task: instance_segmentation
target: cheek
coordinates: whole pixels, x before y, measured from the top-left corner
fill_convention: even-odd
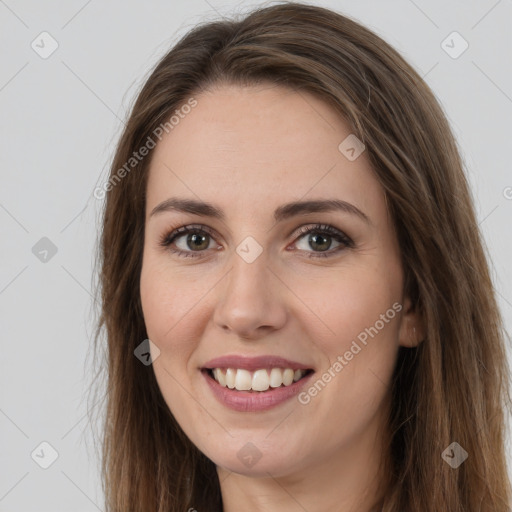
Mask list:
[[[191,408],[187,400],[190,400],[190,385],[188,372],[191,368],[191,358],[199,338],[197,322],[193,321],[194,306],[198,302],[195,294],[201,295],[200,290],[194,290],[193,286],[189,287],[181,280],[171,275],[163,268],[161,263],[148,257],[144,262],[141,274],[140,285],[141,301],[148,338],[159,347],[160,353],[152,365],[155,376],[165,402],[180,424],[184,422],[190,421]]]
[[[329,353],[342,353],[349,348],[351,341],[360,338],[362,342],[370,329],[374,334],[375,325],[381,339],[396,341],[398,331],[397,310],[392,306],[402,300],[401,288],[402,284],[400,267],[390,263],[390,265],[382,265],[339,268],[330,273],[329,278],[303,279],[296,281],[301,284],[296,290],[297,294],[314,314],[318,320],[309,325],[317,330],[317,335],[311,339],[323,340]],[[320,332],[327,333],[320,336]]]
[[[325,357],[316,377],[300,397],[300,403],[304,405],[296,418],[297,422],[308,422],[313,415],[323,426],[325,438],[346,442],[358,435],[372,422],[375,415],[382,413],[397,356],[401,303],[401,280],[388,280],[384,274],[366,268],[363,273],[352,272],[331,281],[329,292],[309,291],[309,304],[322,320],[317,329],[310,331],[310,338]]]
[[[164,368],[173,375],[182,374],[186,368],[187,362],[193,349],[193,344],[188,341],[194,338],[194,326],[188,319],[193,309],[194,292],[183,293],[182,285],[178,283],[148,259],[144,264],[141,273],[140,288],[142,309],[148,338],[160,349],[160,357],[155,361],[154,368],[157,379],[172,383],[174,379],[165,377]]]
[[[140,281],[140,289],[142,308],[148,336],[152,336],[161,349],[174,340],[181,340],[193,335],[193,323],[188,319],[194,316],[200,307],[201,299],[205,292],[203,284],[189,275],[185,276],[177,272],[171,272],[165,263],[165,259],[154,257],[150,255],[145,255]],[[175,333],[180,332],[180,337]]]
[[[317,281],[314,287],[304,281],[301,292],[307,298],[306,302],[322,321],[309,324],[310,338],[325,357],[316,379],[303,397],[302,403],[308,403],[303,412],[314,410],[318,417],[343,417],[346,411],[352,411],[355,423],[366,424],[379,408],[390,383],[397,356],[402,294],[402,276],[400,267],[396,261],[386,261],[381,265],[353,266],[333,272],[329,280]],[[332,426],[334,434],[339,426]],[[314,386],[319,379],[323,381]]]

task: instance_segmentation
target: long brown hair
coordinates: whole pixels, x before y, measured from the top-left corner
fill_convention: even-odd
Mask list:
[[[102,471],[107,512],[221,511],[222,502],[215,464],[198,451],[182,431],[164,402],[151,367],[143,365],[134,355],[135,348],[147,338],[141,306],[139,283],[144,239],[145,193],[151,154],[126,167],[132,156],[179,108],[201,92],[219,84],[249,85],[267,82],[314,94],[338,112],[365,146],[376,176],[384,190],[400,243],[405,279],[405,291],[422,315],[426,336],[418,348],[400,348],[392,384],[391,441],[385,460],[392,478],[381,503],[383,512],[505,512],[510,510],[511,492],[505,456],[506,412],[510,404],[510,374],[506,359],[505,336],[462,162],[453,134],[433,93],[411,66],[385,41],[353,20],[325,8],[290,2],[257,9],[241,19],[205,23],[188,32],[159,62],[137,96],[113,158],[104,207],[98,260],[101,308],[94,348],[100,350],[104,332],[106,340],[104,372],[106,404],[102,443]],[[454,470],[440,455],[455,441],[469,454],[467,460]]]

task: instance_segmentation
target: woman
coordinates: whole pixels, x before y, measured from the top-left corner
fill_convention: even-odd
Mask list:
[[[107,184],[100,257],[103,310],[97,334],[104,328],[108,339],[107,394],[103,468],[107,511],[312,511],[503,512],[510,510],[511,496],[504,451],[505,424],[504,409],[510,400],[503,330],[461,160],[451,130],[433,94],[414,70],[382,39],[350,19],[321,7],[289,3],[256,10],[241,21],[211,22],[193,29],[159,62],[139,94],[118,145]]]

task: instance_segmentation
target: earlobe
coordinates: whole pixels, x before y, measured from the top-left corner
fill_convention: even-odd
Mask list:
[[[420,314],[408,298],[404,302],[404,311],[402,315],[399,333],[399,345],[410,348],[417,347],[425,338],[422,319]]]
[[[412,332],[406,341],[402,344],[407,347],[410,348],[416,347],[423,341],[424,337],[422,334],[422,329],[417,329],[414,325],[412,328]]]

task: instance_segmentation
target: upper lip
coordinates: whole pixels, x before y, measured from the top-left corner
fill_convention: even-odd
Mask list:
[[[260,369],[271,368],[290,368],[295,370],[299,369],[308,370],[312,367],[301,363],[277,356],[271,355],[267,355],[252,357],[237,355],[225,355],[210,360],[203,365],[203,369],[225,368],[242,369],[253,371]]]

